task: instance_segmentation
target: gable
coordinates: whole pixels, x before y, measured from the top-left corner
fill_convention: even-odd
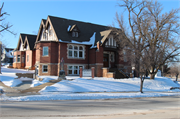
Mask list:
[[[27,38],[28,37],[26,37],[24,45],[24,50],[30,50],[29,45]]]
[[[48,28],[44,28],[41,30],[40,37],[39,41],[57,41],[57,39],[54,32],[53,28],[49,23],[47,27]]]
[[[105,47],[107,47],[116,48],[117,46],[116,40],[114,39],[112,35],[111,35],[106,39],[105,43]]]
[[[19,51],[23,51],[24,50],[22,41],[20,44]]]
[[[36,42],[41,41],[58,41],[58,40],[54,31],[53,27],[50,22],[48,18],[46,21],[46,23],[43,22],[45,22],[44,19],[41,23],[40,27],[36,41]]]
[[[34,35],[27,34],[26,38],[25,39],[24,45],[24,49],[29,50],[33,50],[35,45],[36,39],[36,37],[38,36]]]
[[[46,20],[44,19],[42,19],[40,25],[38,33],[36,40],[37,43],[39,41],[41,37],[42,31],[45,27]]]
[[[17,46],[17,50],[18,50],[22,49],[20,50],[24,49],[22,48],[24,43],[26,34],[22,34],[22,32],[19,37],[18,45]]]

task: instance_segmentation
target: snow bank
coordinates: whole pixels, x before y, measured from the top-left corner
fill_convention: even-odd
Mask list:
[[[3,66],[1,70],[3,75],[3,73],[34,73],[36,71],[32,70],[28,70],[20,69],[16,69],[4,67]]]
[[[14,74],[16,73],[2,73],[0,76],[0,80],[6,85],[12,87],[14,87],[22,83],[22,81],[18,79],[14,79],[18,77]]]
[[[43,81],[33,80],[33,81],[30,87],[33,87],[41,85],[45,83],[49,82],[49,80],[54,80],[58,78],[57,76],[39,76],[39,78],[43,78]]]
[[[135,91],[139,91],[140,89],[140,79],[138,78],[122,79],[104,78],[94,78],[93,80],[80,78],[76,78],[76,79],[71,81],[65,80],[62,81],[50,86],[48,86],[42,89],[40,92],[124,92]],[[179,85],[178,85],[171,80],[171,79],[163,77],[158,77],[153,80],[149,79],[145,79],[143,87],[143,91],[170,91],[170,88],[173,87],[179,87]]]
[[[83,93],[85,94],[79,93],[53,93],[55,94],[49,93],[51,94],[34,95],[23,96],[17,97],[5,97],[5,96],[0,99],[6,101],[6,100],[13,101],[35,101],[52,100],[82,100],[99,99],[114,99],[127,98],[131,98],[148,97],[154,97],[171,96],[180,96],[180,93],[142,93],[144,94],[138,93]]]

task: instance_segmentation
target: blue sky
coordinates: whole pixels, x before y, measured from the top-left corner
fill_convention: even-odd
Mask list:
[[[116,0],[0,0],[0,5],[1,5],[3,1],[4,3],[3,11],[8,13],[11,16],[7,16],[5,22],[8,22],[14,26],[10,29],[13,31],[18,35],[14,36],[11,34],[7,32],[3,32],[1,36],[0,35],[0,40],[8,47],[12,48],[16,48],[18,41],[20,32],[21,33],[34,34],[38,33],[39,28],[41,20],[42,19],[46,19],[48,15],[66,18],[81,21],[104,25],[110,25],[113,23],[115,16],[116,11],[120,12],[124,9],[120,9],[117,5],[118,1]],[[163,5],[164,11],[166,11],[167,12],[174,8],[180,8],[180,0],[157,0]]]

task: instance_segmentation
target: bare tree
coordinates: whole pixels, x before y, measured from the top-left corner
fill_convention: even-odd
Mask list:
[[[170,66],[170,71],[171,75],[175,76],[176,78],[176,82],[178,79],[178,77],[180,72],[179,68],[179,64],[175,63]]]
[[[8,24],[10,23],[4,23],[5,19],[4,15],[5,16],[6,15],[10,15],[6,12],[3,12],[2,10],[4,6],[4,2],[3,2],[1,7],[0,8],[0,24],[1,22],[0,27],[0,34],[1,36],[3,31],[7,31],[12,34],[15,35],[17,35],[15,33],[10,30],[10,29],[13,25]],[[0,42],[0,56],[1,58],[2,46],[2,42]],[[0,74],[1,72],[1,59],[0,61]]]
[[[6,15],[10,15],[6,12],[2,12],[2,10],[4,6],[4,2],[3,2],[1,7],[0,10],[0,23],[1,21],[0,28],[0,33],[4,31],[7,31],[14,35],[16,34],[10,30],[9,29],[14,25],[10,25],[9,23],[3,23],[3,21],[5,21],[4,15],[5,16]]]
[[[122,3],[118,3],[119,8],[120,7],[124,7],[126,11],[127,17],[124,17],[124,14],[120,14],[116,13],[116,21],[119,27],[119,29],[113,29],[114,33],[118,35],[117,39],[116,39],[122,48],[126,47],[127,50],[127,46],[129,51],[131,54],[130,58],[135,65],[136,72],[140,72],[141,66],[143,66],[150,75],[150,79],[154,79],[155,74],[156,74],[160,67],[170,60],[174,59],[176,56],[180,54],[179,50],[180,46],[178,40],[180,33],[180,27],[178,13],[179,13],[179,9],[172,10],[168,13],[166,13],[162,14],[162,9],[161,5],[157,2],[145,0],[137,1],[139,0],[121,0]]]

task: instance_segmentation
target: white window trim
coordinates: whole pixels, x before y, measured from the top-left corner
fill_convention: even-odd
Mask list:
[[[127,54],[125,50],[123,50],[123,56],[124,62],[127,62]]]
[[[22,63],[25,63],[25,59],[24,61],[25,58],[23,54],[22,59]]]
[[[113,59],[111,59],[111,62],[115,62],[115,56],[114,52],[111,52],[111,56],[113,56]],[[111,57],[110,56],[110,58],[111,58]]]
[[[27,62],[29,62],[29,53],[27,56]]]
[[[43,49],[43,56],[47,56],[49,55],[49,47],[48,46],[44,46]],[[46,55],[44,53],[44,48],[48,48],[48,54]]]
[[[70,59],[85,59],[85,46],[81,45],[80,45],[68,44],[67,47],[67,58]],[[77,51],[77,57],[74,57],[74,51]],[[79,57],[79,52],[82,51],[82,57]],[[72,51],[72,57],[70,56],[69,55],[69,51]],[[74,48],[73,49],[69,49],[69,47],[70,45]],[[75,45],[76,46],[78,47],[78,50],[74,49]],[[84,50],[79,50],[80,47],[84,48],[82,49]]]
[[[42,65],[42,73],[48,73],[48,65]],[[44,72],[44,66],[47,66],[47,72]]]
[[[117,47],[117,43],[116,42],[113,38],[112,36],[108,38],[105,44],[105,47],[109,47],[116,48]]]
[[[72,37],[78,37],[79,33],[76,31],[72,31]]]
[[[21,61],[21,55],[17,55],[17,62],[20,63]],[[19,59],[20,57],[20,61],[18,61],[18,56],[20,56]]]
[[[80,75],[80,71],[79,73],[80,68],[78,67],[82,66],[83,70],[84,69],[84,65],[71,65],[67,65],[67,74],[70,75]],[[77,70],[77,74],[74,74],[74,67],[77,66],[78,68]],[[69,66],[72,66],[72,74],[69,74]]]
[[[15,54],[14,58],[14,62],[16,62],[17,61],[16,56]]]

